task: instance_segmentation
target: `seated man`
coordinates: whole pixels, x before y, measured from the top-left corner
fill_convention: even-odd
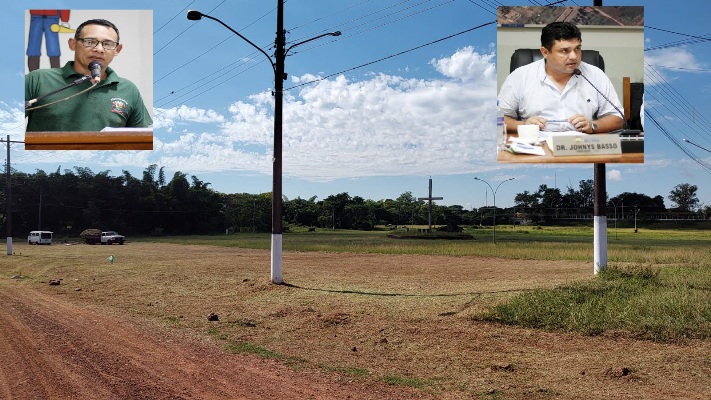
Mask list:
[[[119,77],[109,66],[113,59],[122,50],[117,27],[111,22],[101,19],[91,19],[79,25],[73,38],[69,38],[69,48],[74,52],[74,61],[70,61],[63,68],[39,69],[31,72],[25,76],[25,101],[34,99],[63,87],[90,73],[89,64],[93,61],[101,62],[100,82],[93,88],[85,93],[78,94],[91,86],[90,82],[85,82],[47,97],[35,103],[25,112],[28,119],[26,132],[51,131],[99,131],[106,127],[147,127],[153,124],[136,85],[126,79]],[[64,101],[57,101],[73,95],[77,95]]]
[[[541,51],[543,59],[518,68],[509,75],[502,85],[499,95],[499,106],[504,112],[507,131],[516,134],[518,125],[525,124],[537,124],[541,130],[556,131],[576,131],[584,133],[603,133],[622,128],[623,118],[614,107],[621,109],[618,97],[611,82],[602,70],[592,65],[582,62],[582,36],[580,30],[574,24],[567,22],[553,22],[543,28],[541,36]],[[610,101],[601,96],[583,76],[590,80]],[[582,75],[576,74],[577,69]]]

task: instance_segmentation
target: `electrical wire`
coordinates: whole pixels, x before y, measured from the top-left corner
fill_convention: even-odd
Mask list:
[[[379,29],[391,24],[401,21],[434,9],[453,2],[455,0],[449,0],[425,9],[414,12],[396,19],[385,22],[379,25],[373,26],[357,32],[349,33],[349,34],[327,42],[321,42],[305,48],[291,54],[292,55],[303,53],[328,44],[358,36],[367,32]],[[383,19],[382,17],[375,20]],[[395,15],[393,14],[387,15],[389,16]],[[294,42],[298,42],[296,39]]]
[[[645,63],[645,76],[650,84],[648,85],[650,94],[658,96],[658,100],[667,100],[661,103],[671,113],[696,133],[701,139],[711,143],[711,139],[706,135],[695,125],[706,126],[711,125],[711,121],[703,114],[693,117],[700,121],[697,125],[694,120],[689,121],[688,115],[688,110],[692,110],[694,107],[680,92],[671,86],[661,74],[657,70]]]
[[[192,0],[191,2],[180,11],[177,13],[171,18],[163,24],[163,25],[153,32],[154,36],[156,34],[161,30],[168,25],[179,16],[192,5],[195,1],[196,0]]]
[[[154,51],[154,56],[161,52],[164,49],[176,40],[194,26],[195,25],[190,25],[188,28],[182,31],[170,40],[155,52]],[[218,8],[227,1],[225,0],[224,0],[208,12],[208,14]]]
[[[459,32],[455,34],[426,43],[391,55],[384,57],[335,73],[326,76],[321,78],[299,84],[283,90],[287,91],[321,81],[329,78],[335,76],[371,65],[389,59],[408,53],[451,38],[470,32],[488,25],[495,24],[497,21],[491,21],[463,31]]]
[[[382,16],[370,21],[371,25],[375,21],[382,20],[383,18],[390,17],[402,12],[402,9],[393,11],[391,10],[392,6],[389,6],[373,12],[370,12],[364,16],[351,19],[345,24],[351,24],[355,21],[360,21],[369,16],[371,16],[390,10],[389,14]],[[223,70],[228,67],[222,67],[217,70],[198,80],[182,88],[184,89],[196,85],[205,79],[214,79],[215,76],[219,76],[218,72]],[[452,2],[454,0],[449,0],[431,7],[426,10],[422,10],[400,18],[397,21],[409,18],[422,12],[428,11],[432,9]],[[341,37],[341,38],[303,49],[293,55],[311,50],[311,49],[345,39],[345,37]],[[359,33],[363,33],[372,30],[379,29],[396,21],[392,21],[390,22],[382,23],[375,27],[367,27]],[[241,71],[231,76],[221,78],[222,83],[226,82],[243,73],[245,71]],[[166,99],[181,91],[182,89],[171,90],[169,94],[163,96],[161,99]],[[406,3],[411,0],[406,0],[395,4],[400,5]],[[421,5],[426,3],[432,0],[428,0],[417,3]],[[193,60],[199,58],[195,57],[194,59],[187,62],[183,65],[189,65]],[[362,5],[368,1],[361,1],[356,5]],[[263,18],[274,10],[272,10],[261,17],[259,19]],[[219,87],[219,83],[210,87],[212,88]],[[195,98],[198,96],[192,96],[185,101]],[[200,58],[209,52],[205,52],[199,56]],[[206,92],[209,90],[204,90],[199,93],[201,94]],[[363,23],[357,26],[367,26]],[[255,23],[257,21],[253,21],[249,26]],[[356,34],[348,35],[349,38]],[[408,10],[413,6],[407,6]],[[198,89],[194,89],[189,92],[193,92]],[[159,80],[164,78],[166,76],[162,76]],[[170,72],[171,74],[175,72],[175,70]],[[349,29],[353,28],[349,25]],[[338,26],[344,26],[343,24]]]

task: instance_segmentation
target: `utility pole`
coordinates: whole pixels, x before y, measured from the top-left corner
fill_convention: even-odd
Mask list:
[[[277,11],[277,30],[276,34],[274,59],[261,48],[219,19],[194,10],[187,11],[187,19],[195,21],[205,18],[212,19],[231,31],[267,57],[273,69],[275,88],[273,94],[275,99],[274,126],[273,173],[272,206],[271,269],[271,283],[279,284],[283,283],[282,272],[282,234],[283,230],[282,223],[283,206],[282,195],[282,125],[283,103],[283,82],[286,78],[285,69],[285,59],[288,53],[292,48],[317,39],[328,36],[340,36],[342,32],[338,31],[323,34],[294,44],[286,48],[286,33],[284,29],[284,0],[278,0]]]
[[[284,23],[284,0],[278,0],[277,15],[277,29],[275,41],[275,94],[274,129],[273,180],[272,207],[271,263],[271,282],[279,284],[283,283],[282,268],[282,234],[283,230],[282,223],[283,206],[282,191],[282,144],[283,94],[283,82],[285,78],[285,56],[286,58]]]
[[[42,229],[42,220],[41,222],[42,214],[42,193],[43,189],[41,185],[40,188],[39,200],[38,219],[38,225],[37,229],[41,231]]]
[[[594,275],[607,268],[607,223],[605,201],[606,203],[606,187],[605,164],[594,164]],[[594,6],[598,7],[602,6],[602,0],[594,0]]]
[[[10,159],[11,149],[11,143],[25,143],[21,141],[10,141],[10,135],[7,135],[7,138],[5,142],[7,147],[6,179],[6,226],[7,248],[7,255],[13,255],[12,232],[12,202],[11,179],[11,163]]]
[[[6,225],[7,233],[6,231],[7,243],[7,255],[13,255],[12,242],[12,203],[11,180],[10,154],[11,154],[10,148],[11,144],[9,135],[7,135],[7,139],[6,143],[7,149],[6,181],[6,188],[7,186],[6,195],[7,196],[6,203],[7,207],[6,218]]]

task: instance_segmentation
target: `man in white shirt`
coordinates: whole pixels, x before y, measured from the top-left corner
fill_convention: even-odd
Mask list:
[[[614,106],[621,110],[620,102],[612,84],[603,71],[592,65],[582,62],[582,43],[581,32],[574,24],[567,22],[553,22],[543,28],[541,36],[541,51],[543,59],[518,68],[507,77],[502,86],[499,95],[499,107],[504,110],[507,132],[516,133],[519,124],[537,124],[541,130],[556,131],[568,131],[573,130],[584,133],[604,133],[623,128],[623,117],[616,111]],[[610,101],[601,96],[583,76],[590,80]],[[577,68],[582,76],[575,74]]]

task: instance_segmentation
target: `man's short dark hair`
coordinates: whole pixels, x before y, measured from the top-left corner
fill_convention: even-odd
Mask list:
[[[541,38],[541,46],[544,47],[550,51],[556,41],[577,39],[582,42],[581,32],[575,24],[568,22],[554,22],[545,26],[542,31]]]
[[[80,24],[76,30],[74,37],[76,39],[80,39],[81,37],[80,35],[83,28],[88,25],[99,25],[107,27],[112,29],[116,32],[117,36],[116,42],[119,43],[120,41],[119,30],[114,24],[107,20],[103,19],[92,19],[84,22]]]

